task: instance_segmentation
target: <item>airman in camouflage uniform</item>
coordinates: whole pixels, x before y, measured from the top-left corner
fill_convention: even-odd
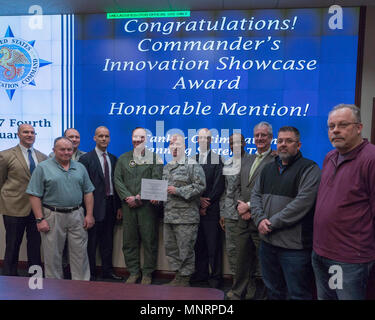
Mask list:
[[[241,142],[243,137],[240,133],[235,133],[230,138],[230,147],[233,153],[233,157],[229,159],[224,163],[223,174],[225,177],[225,190],[220,199],[220,225],[225,232],[226,248],[227,255],[231,273],[233,275],[235,274],[236,266],[236,248],[237,244],[236,237],[238,232],[237,228],[238,220],[237,201],[240,195],[240,180],[241,158]]]
[[[127,269],[130,273],[130,276],[125,283],[136,283],[141,276],[140,259],[140,242],[142,242],[144,250],[144,264],[142,270],[142,284],[151,284],[152,279],[151,274],[155,270],[157,261],[158,237],[158,215],[153,205],[147,200],[141,200],[140,196],[141,190],[141,182],[142,178],[153,179],[161,179],[163,166],[161,161],[156,154],[151,152],[145,148],[146,136],[146,131],[142,128],[135,128],[132,134],[133,150],[125,153],[119,157],[114,174],[114,181],[116,190],[122,202],[123,220],[123,252]]]
[[[164,204],[164,242],[166,255],[172,270],[176,272],[176,278],[167,285],[176,286],[189,286],[190,276],[193,274],[195,266],[195,257],[194,248],[196,240],[200,218],[199,212],[200,200],[200,196],[204,191],[206,187],[205,176],[203,169],[195,160],[185,158],[185,148],[184,137],[180,135],[172,135],[169,148],[174,159],[166,165],[163,170],[163,180],[168,180],[168,196],[167,200]]]

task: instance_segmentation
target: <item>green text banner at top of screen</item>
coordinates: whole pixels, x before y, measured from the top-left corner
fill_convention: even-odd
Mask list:
[[[120,19],[139,18],[147,18],[178,17],[190,17],[190,11],[155,11],[153,12],[137,12],[115,13],[107,13],[107,19]]]

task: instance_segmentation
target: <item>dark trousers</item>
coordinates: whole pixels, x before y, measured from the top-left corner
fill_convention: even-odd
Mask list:
[[[274,246],[263,241],[260,242],[259,254],[263,279],[267,289],[267,295],[270,300],[283,300],[287,299],[296,300],[312,300],[312,293],[313,273],[311,261],[311,249],[303,249],[299,250],[282,248]]]
[[[96,276],[96,250],[98,246],[102,262],[102,274],[105,275],[111,274],[113,270],[112,260],[113,246],[113,239],[114,227],[116,220],[116,214],[113,205],[113,199],[110,198],[106,200],[106,212],[105,217],[103,221],[96,221],[94,226],[88,230],[88,246],[87,246],[90,269],[91,276]]]
[[[208,281],[213,287],[217,287],[222,278],[222,231],[219,222],[219,218],[216,220],[207,220],[201,219],[199,226],[197,239],[195,247],[195,273],[191,281]],[[211,275],[209,272],[209,266],[211,270]]]
[[[35,265],[41,266],[41,256],[40,252],[41,242],[40,234],[37,229],[35,218],[32,211],[27,217],[16,217],[3,215],[3,219],[6,233],[6,244],[3,268],[3,275],[10,276],[17,276],[17,269],[19,256],[19,252],[25,230],[26,230],[27,250],[28,267]]]

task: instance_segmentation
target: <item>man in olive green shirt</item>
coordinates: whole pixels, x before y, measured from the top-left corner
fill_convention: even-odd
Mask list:
[[[152,272],[156,269],[158,242],[158,215],[153,204],[147,200],[141,200],[141,182],[142,178],[151,179],[161,179],[163,167],[162,162],[156,155],[145,148],[147,134],[144,128],[135,128],[132,133],[132,141],[134,149],[121,155],[117,162],[114,174],[114,181],[116,190],[122,202],[123,218],[123,250],[126,266],[131,276],[127,279],[126,283],[136,283],[141,276],[140,257],[140,244],[142,243],[144,250],[144,264],[142,270],[142,284],[151,284],[152,278]]]

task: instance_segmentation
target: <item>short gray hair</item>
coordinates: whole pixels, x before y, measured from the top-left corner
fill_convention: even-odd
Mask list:
[[[334,106],[330,112],[329,113],[328,117],[334,112],[338,110],[345,109],[350,109],[352,112],[352,114],[356,122],[361,123],[361,117],[360,110],[356,105],[352,104],[339,104],[335,106]]]
[[[71,140],[68,138],[64,136],[60,136],[62,137],[59,137],[54,140],[54,149],[58,141],[63,140],[69,141],[72,145],[73,144]]]
[[[269,135],[272,137],[273,136],[273,132],[272,125],[269,123],[265,121],[263,121],[255,125],[254,129],[253,129],[254,131],[259,128],[263,126],[267,127]]]

